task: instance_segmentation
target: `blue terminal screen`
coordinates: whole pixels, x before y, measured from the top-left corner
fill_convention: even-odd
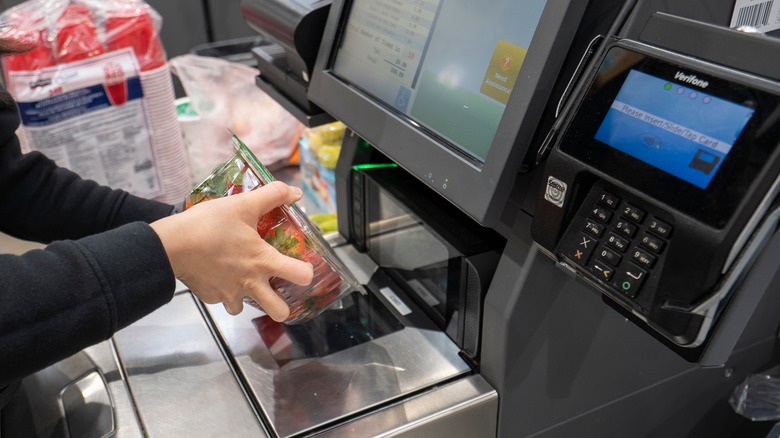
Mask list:
[[[631,70],[594,137],[608,145],[702,189],[707,188],[753,114],[753,109],[702,92],[700,88],[676,83],[635,70]]]

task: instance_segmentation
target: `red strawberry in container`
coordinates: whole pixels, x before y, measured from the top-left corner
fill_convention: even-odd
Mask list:
[[[243,185],[230,183],[228,185],[228,190],[225,196],[229,196],[238,194],[244,192],[244,188],[245,189]]]
[[[313,251],[309,247],[304,230],[281,208],[277,208],[262,217],[258,223],[258,231],[263,238],[283,254],[305,261],[312,262],[304,258]]]
[[[348,293],[362,290],[359,284],[339,261],[322,237],[314,232],[315,228],[308,219],[296,206],[278,207],[258,218],[256,227],[259,235],[283,254],[311,263],[314,269],[314,278],[309,286],[301,286],[279,278],[271,278],[269,282],[272,287],[287,303],[290,308],[290,315],[284,324],[296,324],[310,320]],[[257,159],[238,137],[232,135],[236,153],[193,190],[187,199],[187,207],[202,201],[222,196],[231,196],[269,183],[274,180],[270,173]],[[257,303],[246,298],[248,304],[258,307]]]
[[[341,278],[339,274],[335,272],[325,260],[316,251],[310,250],[304,256],[302,260],[311,263],[314,269],[314,278],[317,282],[309,285],[310,290],[308,295],[317,298],[321,298],[333,291],[338,291],[341,284]]]
[[[324,258],[315,251],[307,248],[300,259],[313,264],[314,272],[312,283],[307,286],[301,286],[276,278],[272,279],[271,286],[282,293],[291,309],[291,313],[289,319],[298,322],[303,322],[311,318],[338,300],[342,295],[342,276],[335,271]]]

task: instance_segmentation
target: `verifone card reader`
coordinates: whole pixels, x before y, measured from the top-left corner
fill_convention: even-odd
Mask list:
[[[633,41],[615,39],[605,49],[598,68],[592,71],[547,159],[532,228],[532,237],[545,252],[603,294],[612,304],[678,352],[703,346],[721,311],[734,294],[747,261],[760,244],[754,236],[766,223],[777,193],[780,168],[780,83],[747,72],[709,62],[699,54],[683,54]]]

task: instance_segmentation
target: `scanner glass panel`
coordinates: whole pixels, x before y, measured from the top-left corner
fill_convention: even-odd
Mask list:
[[[379,338],[402,329],[403,325],[394,317],[386,307],[379,302],[373,294],[365,294],[353,293],[341,300],[340,304],[312,320],[298,325],[287,325],[276,322],[265,314],[252,320],[253,325],[279,366],[285,369],[293,368],[311,359],[324,357]]]

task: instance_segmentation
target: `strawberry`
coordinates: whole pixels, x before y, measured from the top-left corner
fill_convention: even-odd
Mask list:
[[[307,288],[306,295],[318,300],[328,295],[332,292],[340,290],[341,278],[318,252],[308,249],[300,259],[313,265],[314,277],[312,283]]]
[[[271,211],[260,217],[257,224],[257,229],[258,233],[265,239],[266,237],[273,228],[277,226],[283,221],[287,220],[285,215],[281,208],[276,208]]]
[[[302,254],[301,260],[312,264],[316,271],[317,267],[324,262],[323,258],[319,253],[314,250],[306,248],[308,249]]]
[[[314,297],[323,297],[330,294],[331,292],[339,290],[341,283],[341,277],[327,265],[325,265],[327,269],[320,273],[316,278],[316,284],[313,284],[311,289],[308,293],[309,296]]]
[[[304,235],[291,221],[287,220],[280,223],[276,228],[272,229],[263,237],[267,242],[273,246],[280,252],[291,257],[300,258],[306,250]]]
[[[314,307],[314,303],[312,299],[307,299],[299,302],[295,304],[290,307],[290,314],[288,318],[289,320],[294,319],[299,317],[305,313],[309,312]]]
[[[229,196],[241,193],[244,191],[244,186],[240,184],[235,184],[231,182],[228,182],[227,187],[226,196]]]
[[[340,288],[334,288],[327,293],[321,296],[311,298],[315,300],[315,308],[319,310],[329,307],[333,302],[340,298]]]
[[[203,194],[193,193],[186,199],[184,209],[186,210],[199,203],[207,201],[214,199],[207,194]]]

